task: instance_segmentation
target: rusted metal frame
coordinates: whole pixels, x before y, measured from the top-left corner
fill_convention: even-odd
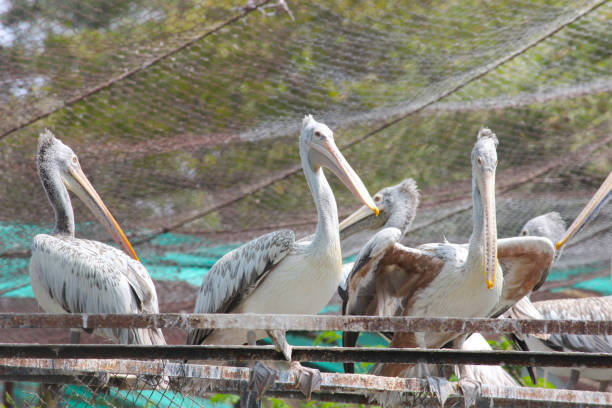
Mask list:
[[[472,351],[448,349],[371,348],[319,347],[293,347],[292,359],[296,361],[340,362],[423,363],[439,364],[508,365],[567,367],[594,367],[603,368],[612,367],[612,353],[554,352],[494,351]],[[52,345],[30,344],[0,344],[0,357],[67,359],[97,358],[104,359],[141,359],[145,360],[158,359],[183,360],[220,360],[224,361],[285,360],[283,354],[275,350],[273,346],[216,346],[212,345],[190,346],[179,345],[161,346],[125,345],[65,344]]]
[[[245,386],[249,376],[249,368],[172,363],[156,361],[84,360],[17,359],[0,359],[0,378],[11,378],[3,375],[10,373],[24,377],[30,375],[33,381],[50,380],[54,379],[62,383],[69,378],[69,371],[73,371],[75,375],[73,383],[87,383],[83,379],[93,379],[94,385],[96,376],[103,378],[110,374],[108,385],[128,389],[138,385],[143,390],[149,383],[136,382],[121,384],[122,376],[117,376],[113,380],[113,373],[156,375],[164,375],[177,378],[171,384],[184,394],[205,396],[215,392],[238,392]],[[365,404],[375,402],[377,397],[384,397],[384,393],[396,393],[399,398],[408,402],[416,401],[426,406],[438,404],[436,399],[431,397],[423,380],[353,374],[322,373],[321,392],[314,393],[312,397],[316,400],[344,402]],[[514,406],[521,402],[537,407],[567,406],[569,404],[579,404],[591,406],[612,406],[612,393],[515,387],[500,387],[481,384],[479,401],[488,403],[493,400],[495,406]],[[281,370],[277,381],[266,395],[287,398],[303,399],[303,395],[294,389],[295,379],[291,371]],[[451,397],[449,402],[461,402],[461,397]],[[132,382],[135,376],[130,375]]]
[[[612,334],[612,321],[562,320],[496,319],[474,318],[470,319],[454,318],[444,318],[358,316],[318,315],[220,314],[190,314],[176,313],[154,314],[59,314],[34,313],[30,314],[5,313],[0,315],[0,328],[152,328],[176,328],[180,329],[211,328],[223,329],[234,328],[249,330],[265,330],[269,329],[310,331],[319,330],[328,330],[406,332],[507,333],[511,332],[525,334],[558,333],[599,335]]]
[[[74,374],[76,375],[64,374],[16,373],[17,374],[7,373],[0,366],[0,381],[23,382],[39,382],[47,384],[82,384],[93,387],[113,386],[122,389],[131,389],[122,381],[104,381],[104,378],[108,375],[94,375]]]
[[[68,375],[72,372],[77,375],[112,374],[126,375],[135,374],[151,376],[165,376],[182,380],[194,380],[193,387],[198,389],[202,384],[197,381],[208,380],[248,382],[250,374],[250,368],[241,367],[189,364],[155,361],[88,359],[39,359],[1,358],[0,363],[0,374],[15,374]],[[361,392],[365,390],[392,390],[410,392],[426,392],[424,380],[352,374],[322,373],[322,390],[328,392]],[[274,389],[281,391],[286,389],[294,390],[296,379],[291,370],[280,370]],[[186,383],[180,386],[187,387]]]

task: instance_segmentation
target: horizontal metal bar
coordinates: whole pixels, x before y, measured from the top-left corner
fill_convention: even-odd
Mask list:
[[[612,367],[612,354],[606,353],[495,351],[471,351],[447,349],[352,348],[338,347],[293,347],[292,359],[296,361],[339,362],[426,363],[438,364],[509,365],[567,367],[597,367],[601,368]],[[285,360],[283,354],[275,350],[273,346],[179,346],[175,345],[165,346],[121,345],[82,345],[0,344],[0,357],[68,359],[93,358],[108,359],[129,359],[212,360],[235,361],[272,360]]]
[[[121,385],[119,379],[113,379],[113,374],[117,373],[155,376],[164,375],[174,379],[173,388],[185,395],[204,396],[217,392],[237,393],[246,386],[250,373],[248,368],[174,363],[155,361],[19,359],[0,359],[0,378],[10,380],[12,375],[21,378],[29,377],[33,381],[50,380],[67,381],[70,371],[75,375],[73,383],[81,383],[80,379],[91,379],[110,374],[108,386],[120,385],[122,388],[143,389],[142,381]],[[439,406],[437,400],[428,393],[426,381],[410,378],[384,377],[359,374],[322,373],[321,392],[314,392],[312,399],[317,400],[367,404],[375,403],[392,395],[400,400],[415,401],[424,406]],[[487,406],[493,401],[494,406],[514,406],[527,404],[531,407],[557,407],[580,404],[590,406],[612,406],[612,393],[519,387],[500,387],[481,384],[478,402]],[[304,399],[303,395],[294,390],[295,379],[291,371],[281,370],[276,382],[266,395],[287,398]],[[462,397],[452,396],[447,403],[460,402]],[[460,390],[456,388],[456,393],[460,395]]]
[[[612,334],[612,321],[564,320],[496,319],[481,319],[402,317],[313,315],[222,314],[180,314],[176,313],[132,315],[110,314],[47,314],[43,313],[25,314],[0,313],[0,328],[127,328],[176,328],[186,330],[196,328],[216,328],[220,329],[235,328],[249,330],[261,329],[298,330],[325,330],[407,332],[507,333],[511,332],[525,334],[558,333],[599,335]]]

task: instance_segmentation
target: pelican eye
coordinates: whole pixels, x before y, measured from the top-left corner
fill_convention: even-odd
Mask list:
[[[376,195],[373,197],[375,202],[380,202],[381,198],[382,198],[381,196],[377,194],[378,195]]]
[[[478,157],[477,159],[477,163],[480,167],[481,165],[482,167],[483,161],[481,157]]]
[[[314,136],[318,138],[321,138],[322,135],[320,131],[319,132],[318,130],[314,132]]]
[[[528,230],[523,230],[521,233],[522,236],[527,236],[528,234]]]
[[[73,156],[72,158],[72,162],[75,164],[79,163],[78,162],[78,160],[76,156]]]

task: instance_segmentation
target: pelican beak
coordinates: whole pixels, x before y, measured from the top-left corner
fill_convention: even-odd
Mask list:
[[[361,206],[359,209],[350,215],[340,223],[339,227],[340,235],[340,239],[343,240],[355,234],[367,229],[374,230],[381,227],[389,219],[388,215],[383,208],[379,208],[380,216],[377,216],[368,206]]]
[[[313,144],[309,154],[310,164],[317,164],[330,170],[347,186],[360,201],[378,216],[379,211],[372,198],[361,180],[345,159],[337,147],[332,139],[327,138],[319,143]]]
[[[566,231],[563,238],[555,244],[557,252],[561,249],[566,242],[574,235],[582,230],[591,220],[595,218],[601,209],[612,197],[612,171],[610,173],[598,190]]]
[[[342,221],[339,226],[340,230],[343,230],[373,216],[372,215],[372,209],[367,206],[363,206],[351,214]]]
[[[489,289],[493,288],[495,280],[495,276],[497,268],[497,244],[496,221],[495,192],[495,172],[490,170],[486,170],[481,173],[482,177],[480,178],[481,182],[479,187],[482,199],[483,215],[483,271],[487,288]]]
[[[71,175],[77,183],[71,183],[70,180],[64,180],[67,185],[86,205],[103,225],[122,249],[135,260],[139,260],[136,254],[121,228],[103,202],[98,194],[81,169],[71,167],[69,171]]]

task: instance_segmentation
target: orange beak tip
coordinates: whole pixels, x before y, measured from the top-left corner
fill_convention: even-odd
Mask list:
[[[490,281],[487,281],[486,283],[487,289],[492,289],[494,286],[494,282]]]
[[[378,207],[374,206],[373,210],[376,216],[378,216],[380,211],[379,211]]]
[[[556,243],[555,246],[556,247],[556,251],[559,251],[561,249],[562,245],[562,244],[560,241]]]

